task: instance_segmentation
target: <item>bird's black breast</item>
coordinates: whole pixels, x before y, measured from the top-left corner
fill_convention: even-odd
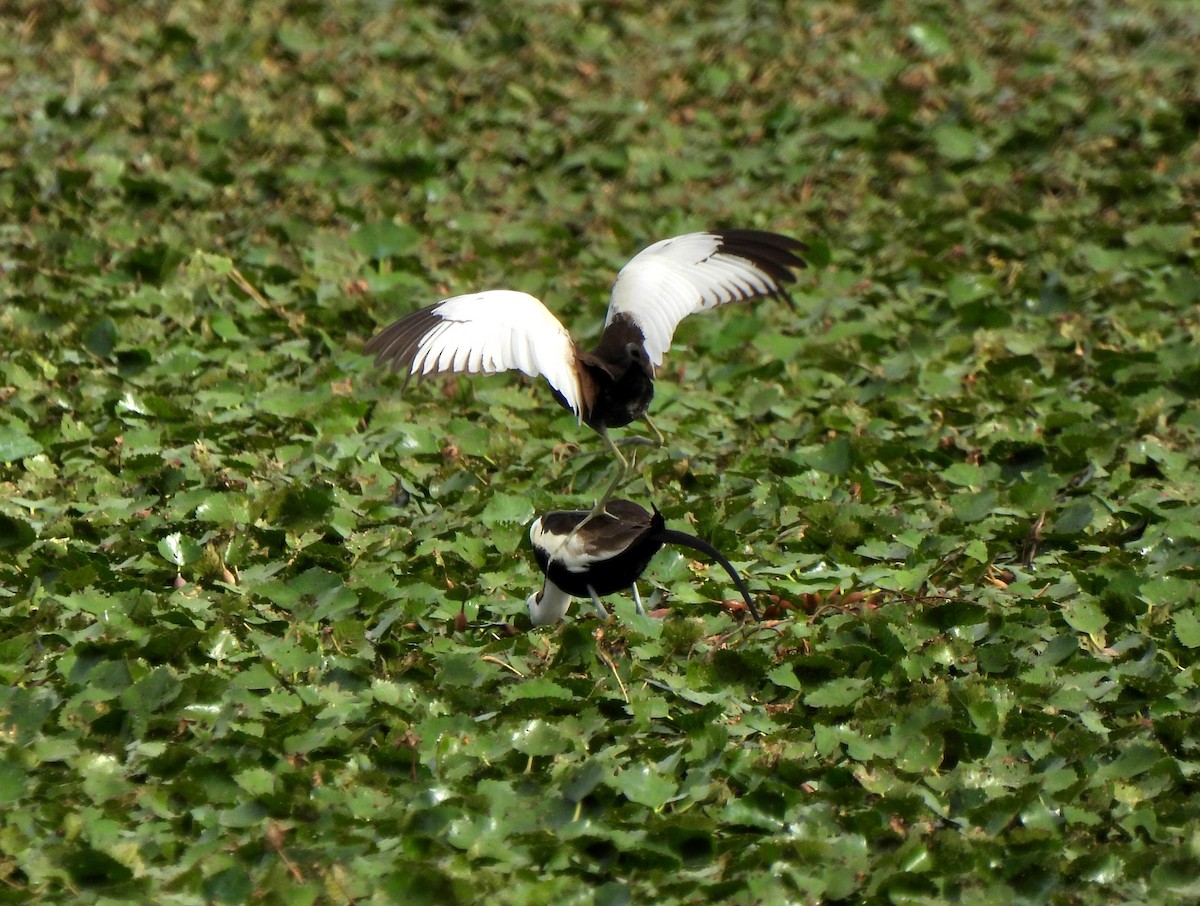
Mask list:
[[[625,314],[619,314],[606,328],[598,345],[589,353],[580,356],[580,366],[587,370],[595,386],[595,399],[585,420],[589,426],[600,432],[609,427],[622,427],[644,416],[654,396],[653,382],[654,371],[644,347],[644,335],[632,318]]]
[[[652,400],[654,392],[652,377],[634,362],[615,381],[605,373],[596,377],[596,396],[587,423],[597,431],[612,427],[622,427],[644,416]]]

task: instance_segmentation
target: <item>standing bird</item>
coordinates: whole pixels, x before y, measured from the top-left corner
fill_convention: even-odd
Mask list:
[[[807,267],[796,253],[808,247],[791,237],[766,231],[735,229],[685,234],[658,242],[641,251],[621,269],[614,283],[603,332],[597,346],[589,352],[578,348],[565,328],[536,297],[519,291],[493,290],[449,298],[405,316],[381,331],[366,344],[365,351],[407,378],[445,372],[492,373],[511,369],[546,378],[557,401],[600,435],[618,460],[618,473],[591,513],[597,514],[624,478],[629,464],[608,435],[608,428],[622,427],[644,416],[653,396],[654,368],[661,364],[678,323],[687,315],[728,303],[770,296],[787,298],[785,287],[796,279],[791,270]],[[649,423],[661,444],[662,435]]]
[[[723,566],[741,593],[755,621],[761,620],[748,589],[730,562],[709,543],[697,537],[665,527],[664,519],[655,506],[652,514],[630,500],[609,501],[604,513],[594,517],[585,510],[551,512],[536,519],[530,527],[530,538],[539,567],[546,577],[542,590],[529,595],[526,602],[533,625],[538,626],[556,622],[565,615],[572,597],[590,596],[601,620],[609,617],[599,598],[627,587],[631,587],[638,614],[645,612],[635,583],[664,544],[672,543],[692,548],[713,558]]]

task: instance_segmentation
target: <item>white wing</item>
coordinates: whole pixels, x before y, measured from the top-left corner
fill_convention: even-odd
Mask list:
[[[495,290],[449,298],[402,318],[380,332],[366,346],[364,351],[375,354],[377,363],[389,362],[395,371],[403,370],[410,376],[444,372],[491,373],[516,369],[531,377],[542,375],[563,397],[577,417],[582,412],[582,395],[575,363],[575,346],[567,330],[537,298],[519,291]]]
[[[804,268],[805,262],[794,253],[806,247],[790,237],[751,229],[686,234],[657,242],[640,252],[621,269],[614,284],[605,324],[610,325],[618,314],[628,314],[642,331],[646,351],[653,365],[660,365],[678,323],[690,314],[732,302],[784,293],[784,285],[795,280],[789,268]]]

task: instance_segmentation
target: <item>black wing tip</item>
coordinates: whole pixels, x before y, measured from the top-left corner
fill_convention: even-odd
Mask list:
[[[713,233],[720,242],[720,251],[748,260],[762,268],[779,283],[793,283],[796,278],[791,269],[806,269],[809,263],[797,253],[808,251],[808,245],[793,237],[770,231],[742,228],[716,229]]]
[[[759,244],[790,252],[807,250],[808,246],[802,241],[794,237],[773,231],[750,228],[740,228],[732,227],[713,230],[713,234],[724,241],[737,243],[741,242]]]
[[[396,372],[409,369],[415,359],[421,340],[442,318],[436,311],[437,305],[433,305],[415,311],[395,321],[381,330],[365,344],[363,350],[365,354],[374,356],[376,366],[386,366]]]

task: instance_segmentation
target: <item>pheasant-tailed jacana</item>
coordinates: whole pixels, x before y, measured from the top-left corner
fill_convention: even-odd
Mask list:
[[[766,231],[735,229],[685,234],[658,242],[641,251],[621,269],[615,281],[600,342],[589,352],[578,348],[565,328],[536,297],[519,291],[493,290],[449,298],[405,316],[381,331],[366,344],[365,351],[408,378],[444,372],[490,373],[512,370],[546,378],[557,401],[600,435],[620,463],[617,475],[592,512],[596,514],[623,480],[629,465],[606,432],[644,417],[653,395],[654,368],[661,364],[677,325],[687,315],[728,303],[770,296],[786,297],[785,286],[795,280],[792,270],[807,266],[797,253],[807,248],[794,238]]]
[[[667,543],[689,547],[713,558],[724,567],[741,593],[755,621],[760,618],[747,587],[730,562],[708,542],[689,534],[666,528],[662,515],[655,506],[652,514],[630,500],[609,500],[604,512],[592,517],[587,510],[551,512],[535,520],[530,529],[530,537],[539,567],[546,577],[542,590],[529,595],[526,603],[534,627],[559,621],[565,614],[573,597],[591,597],[600,618],[609,617],[599,598],[624,588],[632,588],[637,613],[645,613],[635,584],[655,554]]]

